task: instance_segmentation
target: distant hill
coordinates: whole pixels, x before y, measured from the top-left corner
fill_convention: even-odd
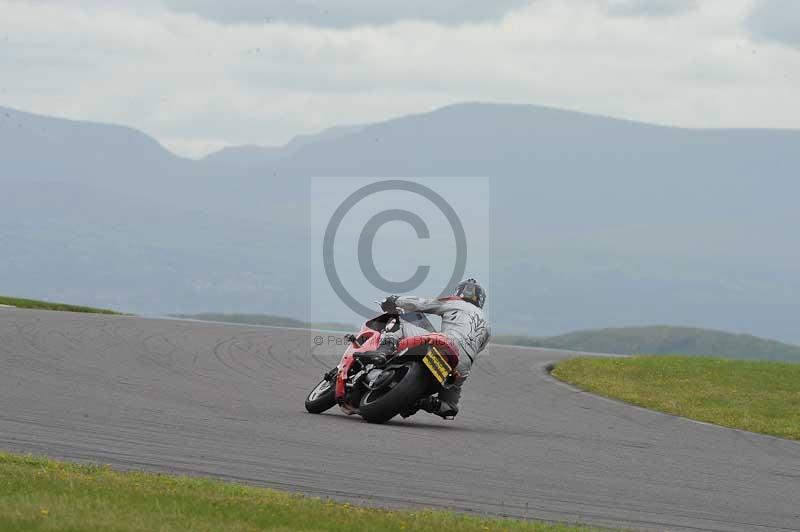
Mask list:
[[[742,334],[733,334],[721,331],[683,327],[661,326],[649,326],[580,331],[557,336],[542,338],[535,338],[516,336],[501,336],[493,339],[494,342],[525,346],[614,354],[681,355],[709,356],[738,359],[783,360],[800,362],[800,347],[775,341]]]
[[[227,147],[210,154],[203,159],[204,162],[234,167],[257,169],[275,163],[292,155],[302,147],[317,142],[336,139],[360,131],[365,126],[338,126],[330,128],[316,134],[296,136],[283,146],[265,146],[251,145]]]
[[[196,312],[211,308],[309,318],[311,248],[307,234],[313,201],[309,180],[311,176],[385,177],[489,177],[491,184],[489,198],[474,198],[491,206],[489,313],[497,329],[548,336],[560,331],[666,323],[750,333],[800,344],[800,246],[796,245],[800,216],[800,131],[743,129],[708,130],[665,127],[530,105],[466,103],[377,123],[303,137],[283,148],[232,148],[200,162],[173,156],[155,140],[129,128],[46,117],[0,108],[0,293],[62,298],[143,313]],[[313,308],[316,315],[356,321],[333,297]],[[419,258],[398,253],[391,263],[398,271],[414,271]],[[432,254],[431,265],[447,260]]]
[[[172,317],[204,321],[266,326],[320,330],[344,331],[353,332],[358,329],[352,325],[332,322],[311,323],[296,319],[279,316],[256,314],[237,314],[215,313],[200,313],[198,314],[173,314]]]

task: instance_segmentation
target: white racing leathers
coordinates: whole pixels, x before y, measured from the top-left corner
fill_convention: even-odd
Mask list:
[[[456,408],[460,398],[461,386],[466,379],[477,356],[488,344],[491,332],[482,309],[457,297],[448,297],[436,299],[428,299],[406,296],[400,296],[396,302],[397,307],[407,312],[419,312],[438,315],[442,318],[441,332],[456,344],[459,350],[459,363],[456,369],[461,378],[454,388],[442,390],[439,394],[440,399]],[[428,335],[429,331],[404,321],[398,331],[385,334],[399,338]]]

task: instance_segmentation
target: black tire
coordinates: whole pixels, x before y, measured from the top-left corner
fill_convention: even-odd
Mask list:
[[[407,360],[398,371],[398,380],[393,380],[392,385],[373,391],[369,391],[362,396],[359,408],[360,415],[367,421],[371,423],[384,423],[406,409],[429,392],[431,386],[432,378],[419,361],[413,360]]]
[[[336,404],[335,391],[335,380],[322,379],[308,395],[305,401],[305,407],[308,412],[315,414],[320,414],[331,408]]]

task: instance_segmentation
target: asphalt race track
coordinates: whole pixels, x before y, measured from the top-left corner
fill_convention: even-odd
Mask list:
[[[569,356],[562,352],[494,346],[481,357],[467,386],[461,415],[451,423],[424,414],[378,427],[333,410],[319,417],[304,412],[304,395],[340,356],[339,346],[315,347],[310,331],[138,318],[0,309],[0,448],[132,468],[206,475],[383,506],[425,505],[524,518],[582,522],[635,529],[678,530],[800,530],[800,443],[696,423],[598,398],[554,381],[544,370],[545,363]]]

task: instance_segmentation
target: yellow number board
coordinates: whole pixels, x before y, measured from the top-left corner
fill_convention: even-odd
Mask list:
[[[423,359],[423,362],[440,384],[443,384],[448,377],[452,372],[452,368],[445,358],[436,348],[431,346]]]

